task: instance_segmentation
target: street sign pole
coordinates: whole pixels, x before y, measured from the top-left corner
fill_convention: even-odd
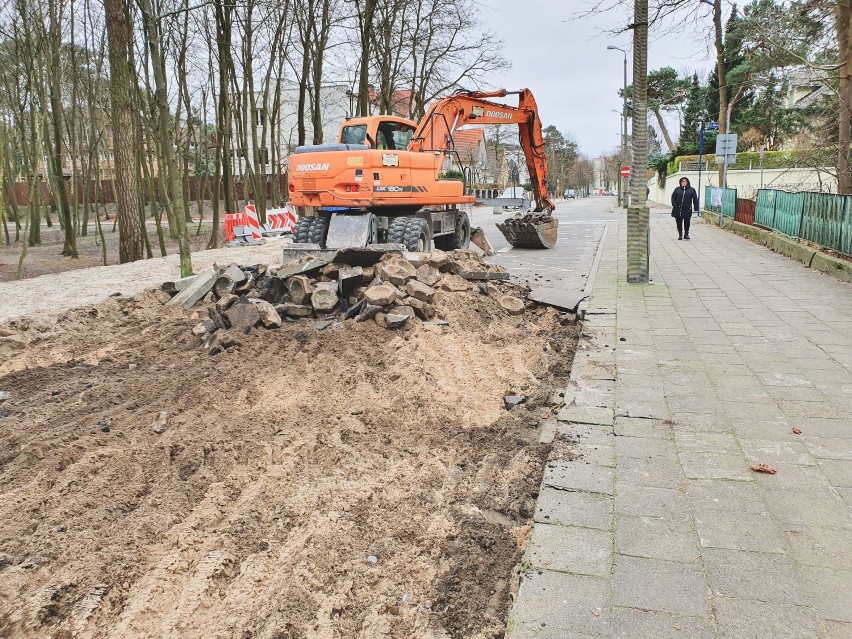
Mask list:
[[[698,206],[698,215],[701,216],[701,208],[700,204],[702,187],[701,182],[703,158],[704,136],[704,121],[702,121],[700,126],[699,147],[698,187],[697,190]]]

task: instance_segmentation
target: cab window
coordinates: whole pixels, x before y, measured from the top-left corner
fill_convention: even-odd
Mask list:
[[[384,121],[379,124],[377,135],[377,144],[379,149],[402,150],[406,149],[415,129],[410,125],[394,122]]]
[[[340,143],[345,144],[364,144],[366,135],[366,125],[353,125],[344,127],[342,131]]]

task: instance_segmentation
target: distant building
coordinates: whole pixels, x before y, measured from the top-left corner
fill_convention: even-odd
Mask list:
[[[787,86],[787,93],[785,101],[785,107],[801,110],[813,105],[823,96],[828,94],[830,90],[826,85],[823,77],[814,70],[805,68],[798,68],[788,72],[786,80]]]
[[[453,133],[453,142],[457,157],[448,155],[444,163],[443,170],[458,170],[460,164],[462,170],[470,171],[470,178],[474,184],[482,182],[486,171],[486,157],[485,134],[484,129],[478,128],[460,128]]]

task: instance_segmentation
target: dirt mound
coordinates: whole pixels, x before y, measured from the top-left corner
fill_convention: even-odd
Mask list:
[[[67,312],[53,320],[23,320],[0,327],[0,390],[12,394],[0,407],[0,637],[161,637],[202,638],[501,637],[515,568],[521,554],[546,451],[538,442],[538,427],[555,378],[567,374],[577,336],[552,309],[535,308],[513,316],[475,287],[434,299],[435,310],[450,326],[419,322],[399,333],[370,322],[342,321],[321,331],[300,320],[273,330],[250,329],[230,348],[211,358],[191,330],[206,314],[162,305],[152,293]],[[505,393],[525,395],[528,401],[507,412],[502,405]]]

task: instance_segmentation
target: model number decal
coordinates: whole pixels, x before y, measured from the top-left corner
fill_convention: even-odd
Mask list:
[[[378,186],[374,187],[374,191],[379,192],[403,192],[410,191],[411,187],[407,187],[394,185],[387,185],[383,186]]]

